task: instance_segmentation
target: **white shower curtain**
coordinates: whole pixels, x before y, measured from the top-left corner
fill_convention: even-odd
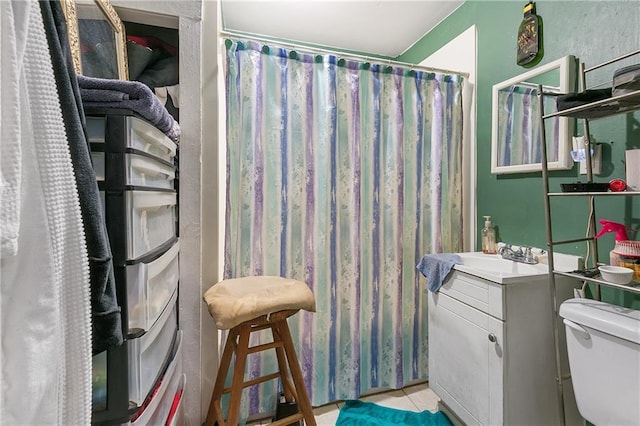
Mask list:
[[[302,312],[289,320],[313,405],[354,398],[374,388],[399,388],[412,381],[427,379],[427,336],[426,291],[414,268],[424,253],[459,251],[462,246],[462,77],[294,51],[252,42],[226,40],[227,182],[225,276],[278,275],[304,280],[313,289],[317,304],[317,313]],[[270,384],[249,391],[249,413],[272,411],[276,389]],[[276,365],[270,356],[249,359],[250,376]]]

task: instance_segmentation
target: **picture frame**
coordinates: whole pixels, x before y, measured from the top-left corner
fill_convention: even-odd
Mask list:
[[[125,28],[117,12],[108,0],[61,0],[67,26],[67,30],[74,68],[76,74],[93,77],[128,80],[128,71]]]
[[[492,87],[492,132],[491,155],[491,174],[501,174],[534,172],[542,170],[541,159],[540,114],[537,96],[538,85],[542,85],[545,115],[556,111],[556,95],[568,93],[574,90],[576,69],[574,56],[568,55],[497,84]],[[574,164],[570,155],[574,119],[567,117],[554,117],[544,121],[546,138],[548,165],[548,170],[567,170],[572,168]]]

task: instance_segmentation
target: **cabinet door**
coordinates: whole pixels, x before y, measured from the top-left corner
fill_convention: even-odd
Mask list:
[[[503,372],[504,354],[503,333],[504,323],[480,311],[443,294],[429,293],[429,385],[445,404],[450,407],[467,425],[495,425],[503,423]]]

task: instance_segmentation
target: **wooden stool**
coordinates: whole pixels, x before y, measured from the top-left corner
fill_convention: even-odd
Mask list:
[[[210,313],[219,329],[228,329],[229,333],[226,340],[205,424],[209,426],[217,422],[218,426],[238,424],[242,391],[245,387],[280,378],[283,386],[284,395],[287,402],[295,401],[299,408],[299,412],[271,424],[276,425],[285,425],[304,419],[307,425],[316,425],[314,416],[295,351],[286,318],[297,313],[301,309],[315,313],[315,300],[312,292],[304,282],[280,277],[264,276],[255,276],[224,280],[212,286],[203,296]],[[247,354],[260,352],[275,348],[278,366],[278,372],[245,381],[245,370]],[[270,329],[273,336],[273,342],[252,347],[249,346],[250,334],[264,329]],[[226,422],[223,417],[221,399],[224,393],[231,393]],[[235,361],[231,388],[224,388],[225,380],[234,354]]]

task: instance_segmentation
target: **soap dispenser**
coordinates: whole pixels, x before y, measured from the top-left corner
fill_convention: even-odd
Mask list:
[[[482,240],[482,252],[486,254],[495,254],[497,253],[495,229],[492,227],[491,220],[491,216],[484,216],[485,221],[485,225],[481,232]]]

